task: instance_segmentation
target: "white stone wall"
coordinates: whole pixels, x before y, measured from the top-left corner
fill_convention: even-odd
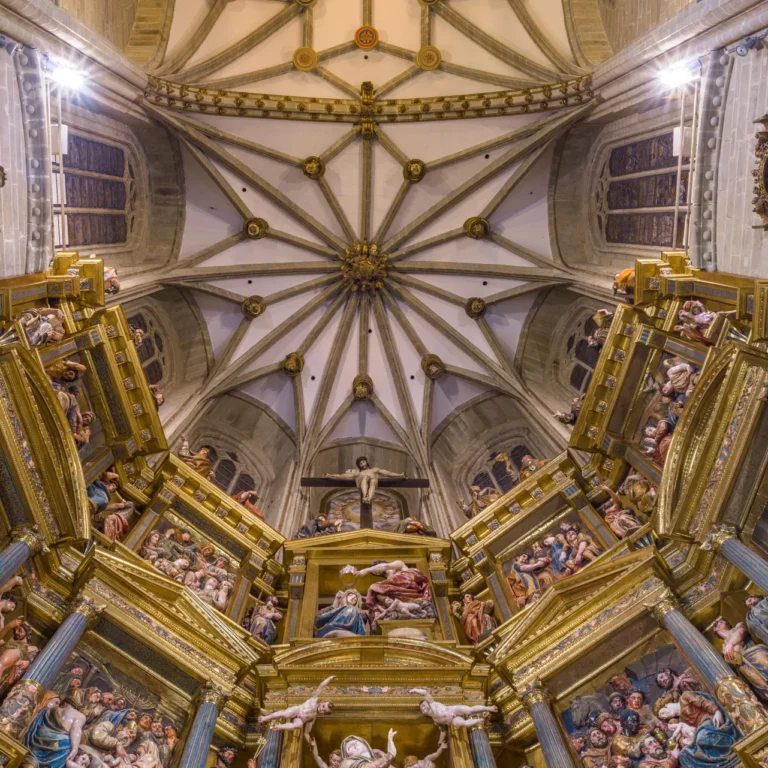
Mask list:
[[[757,166],[754,154],[756,126],[754,121],[768,112],[768,49],[752,50],[747,57],[732,55],[733,63],[727,91],[718,172],[717,205],[717,249],[716,260],[718,270],[752,276],[765,276],[768,272],[768,234],[761,229],[752,229],[760,221],[752,210],[753,186],[752,170]]]

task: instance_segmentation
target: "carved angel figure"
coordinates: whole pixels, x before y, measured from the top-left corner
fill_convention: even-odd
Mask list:
[[[264,723],[279,720],[287,721],[271,726],[275,730],[294,730],[303,729],[304,737],[310,744],[310,732],[318,716],[333,713],[334,705],[330,702],[320,702],[318,697],[336,676],[330,676],[320,683],[310,698],[298,705],[274,713],[258,717],[258,723]]]
[[[482,724],[485,720],[481,717],[470,717],[473,715],[498,712],[498,708],[494,706],[474,705],[476,706],[456,705],[448,706],[434,700],[430,693],[425,689],[413,688],[408,692],[421,694],[424,698],[419,707],[422,714],[431,718],[438,727],[470,727]]]

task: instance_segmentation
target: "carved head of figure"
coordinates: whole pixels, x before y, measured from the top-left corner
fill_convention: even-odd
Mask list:
[[[719,637],[725,639],[732,628],[731,624],[727,620],[720,616],[714,623],[712,628],[714,633]]]
[[[419,758],[415,756],[409,756],[405,758],[403,764],[403,768],[413,768],[413,766],[417,766],[419,762]]]
[[[422,701],[419,706],[421,713],[427,716],[430,716],[431,710],[430,704],[426,701]]]
[[[660,760],[666,757],[667,753],[665,749],[654,736],[648,735],[643,740],[641,746],[641,752],[646,756],[656,760]]]
[[[164,738],[163,724],[161,719],[153,719],[151,726],[151,731],[154,736],[159,739]]]
[[[584,751],[586,745],[586,741],[584,735],[580,733],[575,733],[570,736],[570,741],[573,748],[576,753],[579,754]]]
[[[627,701],[624,695],[619,692],[614,692],[609,698],[609,707],[612,712],[619,712],[627,707]]]
[[[665,668],[656,674],[656,684],[663,690],[670,690],[674,683],[674,672],[669,668]]]
[[[752,594],[746,597],[745,602],[746,607],[750,610],[754,608],[764,599],[762,595]]]
[[[608,768],[633,768],[634,764],[631,759],[625,756],[615,756],[610,759],[608,764]]]
[[[469,593],[465,593],[462,597],[462,601],[464,605],[465,606],[466,606],[474,600],[473,596]]]
[[[164,727],[163,731],[165,736],[167,740],[174,739],[176,738],[176,730],[174,725],[169,724]]]
[[[369,468],[369,463],[366,456],[361,456],[356,459],[356,465],[359,470],[364,470]]]
[[[139,718],[137,722],[139,729],[143,731],[147,731],[151,729],[152,721],[152,716],[144,712]]]
[[[640,725],[640,717],[638,713],[631,709],[624,709],[619,716],[623,733],[628,736],[634,736],[636,735]]]
[[[11,593],[7,592],[2,594],[2,596],[0,599],[0,613],[9,613],[13,611],[17,606],[17,602],[15,597]]]
[[[335,749],[330,753],[329,760],[329,768],[340,768],[342,761],[342,755],[340,749]]]
[[[640,711],[645,702],[645,697],[641,690],[633,690],[627,697],[627,708],[636,711]]]
[[[357,593],[353,591],[347,593],[345,601],[348,606],[355,607],[359,604],[359,599]]]
[[[587,737],[587,741],[590,747],[596,749],[604,749],[608,744],[608,736],[599,728],[594,727],[588,731]]]
[[[236,749],[230,746],[225,746],[220,748],[217,754],[217,764],[227,767],[231,765],[237,753]]]
[[[334,710],[334,704],[331,702],[320,702],[317,708],[318,714],[323,715],[327,715],[331,714]]]

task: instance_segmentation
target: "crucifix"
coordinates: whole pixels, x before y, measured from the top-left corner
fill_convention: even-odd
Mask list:
[[[322,478],[306,477],[301,478],[301,487],[324,487],[328,488],[343,487],[357,487],[360,491],[360,529],[373,528],[372,502],[378,487],[415,488],[429,488],[429,481],[425,479],[408,479],[405,475],[370,466],[366,457],[362,456],[356,460],[356,468],[340,474],[326,474]]]

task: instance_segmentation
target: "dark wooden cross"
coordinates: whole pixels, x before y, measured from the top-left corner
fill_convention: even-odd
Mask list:
[[[338,488],[353,488],[357,485],[353,479],[346,480],[312,477],[302,477],[300,483],[302,487]],[[378,488],[429,488],[429,481],[425,479],[398,479],[381,477],[378,481]],[[373,529],[373,518],[371,505],[362,499],[362,492],[360,492],[360,529]]]

